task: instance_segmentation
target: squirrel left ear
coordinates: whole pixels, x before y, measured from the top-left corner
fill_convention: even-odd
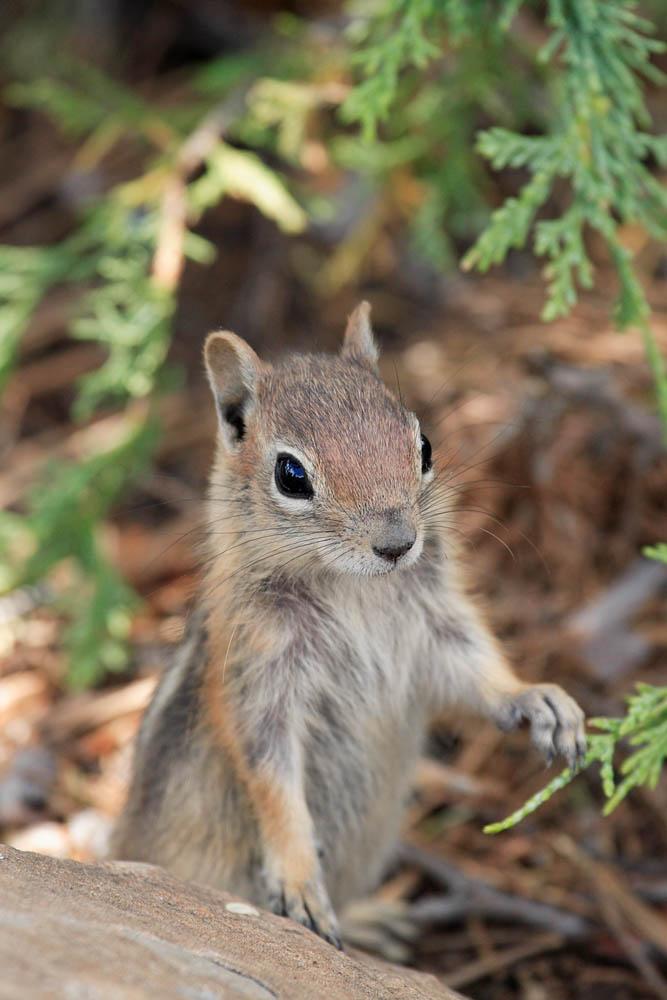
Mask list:
[[[370,323],[370,304],[366,301],[362,301],[349,317],[341,350],[341,356],[348,359],[353,360],[376,373],[379,354]]]

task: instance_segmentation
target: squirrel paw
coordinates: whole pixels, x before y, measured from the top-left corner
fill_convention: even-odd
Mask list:
[[[337,920],[320,876],[305,883],[291,883],[281,879],[267,879],[269,888],[266,907],[275,914],[289,917],[312,931],[339,950],[343,949]]]
[[[506,730],[514,729],[524,718],[530,723],[532,742],[550,765],[556,754],[562,755],[571,768],[581,764],[586,753],[585,715],[576,702],[559,685],[547,684],[530,685],[518,694],[507,699],[496,719],[499,728]]]

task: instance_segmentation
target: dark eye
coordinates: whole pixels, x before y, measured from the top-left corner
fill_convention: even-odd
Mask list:
[[[432,458],[432,449],[429,439],[423,434],[421,434],[421,468],[422,474],[425,474],[431,470],[433,465]]]
[[[288,454],[280,454],[277,459],[275,469],[275,482],[280,492],[286,496],[310,499],[314,496],[314,492],[306,471],[301,463],[295,458]]]

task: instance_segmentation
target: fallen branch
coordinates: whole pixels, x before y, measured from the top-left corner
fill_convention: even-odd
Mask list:
[[[618,678],[639,664],[651,652],[651,643],[631,630],[628,624],[634,615],[652,598],[667,587],[667,565],[638,558],[600,595],[567,620],[564,626],[580,645],[582,654],[597,677],[607,680]]]
[[[480,880],[472,878],[444,860],[413,845],[401,845],[400,859],[419,868],[430,878],[447,890],[446,895],[434,895],[421,899],[410,907],[410,917],[421,924],[450,923],[472,916],[487,917],[524,923],[556,933],[562,940],[578,940],[591,933],[592,925],[581,916],[553,906],[503,892]]]

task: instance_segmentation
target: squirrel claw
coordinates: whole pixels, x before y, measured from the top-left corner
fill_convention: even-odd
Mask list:
[[[283,883],[273,891],[269,892],[267,900],[267,908],[278,915],[288,917],[297,922],[322,938],[338,950],[343,950],[336,918],[323,886],[318,878],[302,885],[289,886]]]
[[[538,684],[529,686],[508,701],[503,707],[499,717],[499,724],[502,729],[512,728],[524,719],[530,722],[532,741],[549,766],[557,754],[564,757],[569,767],[574,768],[581,764],[586,755],[585,717],[577,703],[557,684]]]

